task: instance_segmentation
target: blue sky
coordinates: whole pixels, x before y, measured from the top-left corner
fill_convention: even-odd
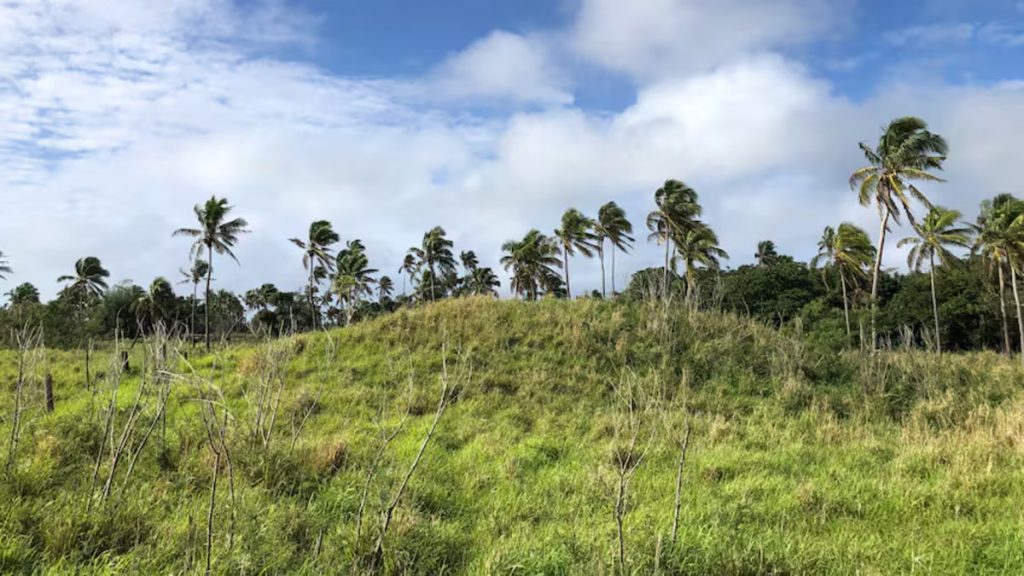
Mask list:
[[[31,280],[50,296],[60,287],[53,281],[82,256],[99,256],[116,277],[146,284],[157,275],[174,277],[187,260],[187,246],[169,231],[191,223],[191,205],[213,195],[226,196],[253,225],[237,251],[243,266],[223,265],[217,280],[238,291],[269,281],[293,290],[304,282],[300,256],[286,238],[302,234],[312,219],[330,218],[345,239],[362,238],[376,268],[396,271],[403,252],[433,225],[444,225],[460,249],[476,250],[485,264],[497,267],[501,243],[535,227],[549,233],[568,206],[592,213],[610,199],[622,204],[639,228],[657,186],[667,178],[680,178],[696,188],[734,266],[751,261],[756,241],[772,238],[784,252],[809,259],[822,228],[848,219],[874,232],[876,213],[858,205],[845,181],[863,161],[855,144],[876,139],[881,126],[899,114],[921,115],[952,144],[945,184],[928,186],[931,197],[972,217],[980,200],[998,192],[1023,192],[1015,168],[1024,118],[1024,4],[1018,0],[879,1],[875,0],[440,0],[164,0],[13,0],[0,4],[0,183],[0,194],[15,217],[0,224],[0,246],[16,271],[3,285]],[[635,269],[659,264],[658,248],[640,241],[616,272],[620,286]],[[599,286],[598,264],[579,262],[574,287]],[[892,249],[884,263],[899,268],[904,254]]]

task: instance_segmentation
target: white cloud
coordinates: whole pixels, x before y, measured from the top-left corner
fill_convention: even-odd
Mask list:
[[[730,60],[740,53],[790,46],[815,38],[841,24],[848,2],[820,0],[778,0],[771,2],[752,0],[583,0],[573,33],[573,43],[580,53],[602,65],[643,80],[702,71]]]
[[[572,94],[566,90],[566,76],[553,63],[548,47],[540,37],[527,37],[504,31],[494,31],[488,36],[475,42],[462,51],[448,58],[434,73],[434,89],[449,97],[460,98],[510,99],[515,102],[532,102],[557,105],[570,104],[573,100]]]

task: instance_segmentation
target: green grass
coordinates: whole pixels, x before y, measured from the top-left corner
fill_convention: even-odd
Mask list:
[[[178,362],[165,430],[154,433],[125,489],[106,502],[89,494],[94,458],[103,440],[103,395],[84,389],[84,358],[78,353],[48,351],[45,362],[54,376],[57,410],[45,414],[38,379],[30,379],[16,464],[0,483],[0,573],[160,573],[203,572],[213,456],[200,417],[199,393],[222,394],[231,415],[228,438],[235,473],[234,543],[227,541],[232,517],[226,473],[219,476],[212,563],[214,573],[343,573],[367,562],[382,508],[412,460],[433,417],[444,357],[460,392],[443,418],[397,511],[385,544],[385,573],[614,574],[617,549],[612,465],[618,405],[614,387],[630,378],[689,408],[694,431],[685,471],[679,543],[669,544],[677,454],[658,421],[647,422],[656,434],[631,486],[626,532],[628,571],[635,573],[694,574],[848,574],[953,573],[1008,574],[1024,571],[1024,372],[995,354],[935,355],[910,352],[832,356],[812,350],[800,340],[728,315],[660,314],[654,306],[579,301],[505,302],[473,299],[440,303],[330,333],[338,357],[328,365],[326,335],[304,336],[271,344],[234,346],[210,356],[191,354],[192,369]],[[270,346],[289,357],[281,409],[269,449],[252,439],[253,393]],[[388,424],[398,423],[411,382],[411,417],[388,451],[371,491],[362,542],[354,541],[354,520],[364,479],[379,440],[374,422],[383,402]],[[18,354],[0,351],[0,458],[7,459]],[[132,368],[121,383],[115,429],[123,425],[141,379],[146,353],[141,343],[131,352]],[[293,426],[323,381],[324,394],[292,449]],[[98,389],[108,389],[112,373],[108,349],[92,359]],[[138,427],[145,428],[153,412],[147,408]],[[678,408],[666,417],[679,422]]]

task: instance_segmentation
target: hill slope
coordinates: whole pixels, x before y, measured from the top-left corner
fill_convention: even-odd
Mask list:
[[[377,567],[388,573],[614,573],[620,552],[615,513],[620,465],[635,470],[622,501],[623,553],[627,571],[677,573],[1012,573],[1024,571],[1024,401],[1021,370],[994,354],[936,357],[910,352],[832,357],[817,354],[797,339],[731,316],[667,313],[658,306],[577,301],[526,303],[470,299],[445,302],[324,334],[228,348],[213,355],[175,361],[180,344],[145,343],[131,350],[129,370],[121,374],[115,353],[93,354],[88,390],[82,354],[0,352],[3,455],[11,465],[0,483],[0,572],[89,571],[166,573],[205,570],[209,520],[210,564],[214,573],[373,571],[375,546],[388,502],[396,502]],[[682,477],[678,536],[672,544],[677,465],[686,421],[692,429]],[[435,419],[443,381],[452,392],[405,490],[394,500]],[[45,413],[42,377],[53,373],[56,410]],[[117,398],[116,417],[108,419],[110,398]],[[18,393],[19,364],[27,374]],[[13,462],[7,455],[16,436]]]

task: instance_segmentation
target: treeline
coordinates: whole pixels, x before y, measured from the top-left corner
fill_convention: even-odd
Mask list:
[[[824,228],[816,257],[806,264],[777,253],[770,240],[758,244],[755,265],[723,270],[722,261],[728,259],[713,228],[704,221],[697,191],[679,180],[669,180],[654,193],[654,209],[646,216],[647,240],[664,248],[664,266],[636,273],[625,293],[631,298],[677,298],[683,307],[726,310],[808,333],[813,341],[833,347],[923,346],[931,350],[1000,348],[1007,353],[1024,348],[1024,330],[1018,277],[1024,270],[1024,202],[1006,193],[983,202],[974,223],[965,223],[960,212],[933,205],[916,183],[939,183],[948,145],[919,118],[907,117],[894,120],[884,129],[877,146],[859,145],[868,163],[848,179],[863,205],[879,211],[879,236],[874,244],[865,231],[847,222]],[[305,237],[289,239],[299,249],[308,280],[302,290],[284,291],[268,283],[239,295],[213,288],[214,270],[248,230],[245,218],[232,218],[228,200],[214,197],[194,209],[196,226],[178,229],[173,235],[191,238],[190,263],[179,282],[190,286],[191,294],[177,296],[170,281],[160,276],[147,289],[128,283],[107,287],[109,273],[95,256],[80,259],[73,274],[57,279],[64,285],[56,300],[42,304],[36,287],[23,283],[8,293],[9,301],[0,312],[1,338],[8,338],[15,327],[42,325],[49,346],[80,346],[93,339],[142,336],[160,325],[210,341],[253,330],[280,334],[343,325],[417,303],[468,295],[496,295],[501,284],[493,269],[482,266],[473,251],[457,251],[441,226],[424,233],[421,243],[409,249],[398,271],[401,293],[392,278],[371,267],[364,244],[356,238],[344,244],[328,220],[313,221]],[[559,227],[549,235],[535,229],[502,245],[501,266],[511,275],[510,292],[525,299],[574,297],[570,267],[576,256],[600,261],[602,284],[587,297],[615,297],[616,254],[630,252],[636,240],[633,225],[619,205],[609,201],[592,218],[572,207],[563,214]],[[904,223],[910,227],[897,244],[910,246],[907,274],[888,272],[881,267],[887,240]],[[14,272],[0,252],[0,278]],[[612,286],[608,292],[607,268],[611,268]]]

